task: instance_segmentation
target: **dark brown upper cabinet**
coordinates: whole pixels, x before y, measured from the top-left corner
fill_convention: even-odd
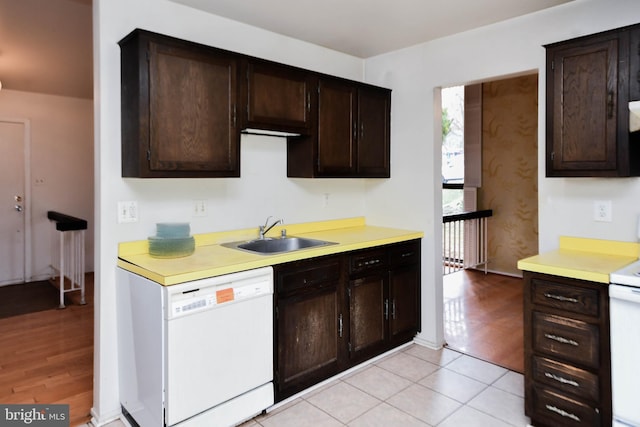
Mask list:
[[[356,167],[358,176],[388,178],[390,174],[390,108],[391,94],[389,90],[368,86],[361,86],[358,90],[358,123]]]
[[[640,101],[640,27],[634,27],[629,30],[629,37],[630,41],[629,46],[630,55],[629,62],[630,71],[629,86],[629,101]]]
[[[314,72],[137,29],[120,41],[121,57],[122,176],[149,178],[180,177],[240,177],[240,136],[242,132],[287,135],[288,177],[389,177],[390,105],[390,90]]]
[[[387,89],[335,78],[320,78],[318,85],[318,106],[317,133],[308,137],[292,138],[288,140],[288,168],[287,172],[289,177],[346,177],[385,178],[390,176],[390,109],[391,91]]]
[[[308,71],[271,62],[254,59],[250,59],[246,62],[246,81],[243,98],[246,102],[246,113],[243,127],[255,130],[264,130],[302,134],[309,134],[313,131],[316,100],[316,88],[317,77]]]
[[[122,79],[122,177],[236,177],[240,175],[239,156],[240,131],[237,121],[239,59],[234,55],[209,47],[164,36],[141,30],[136,30],[120,42]]]
[[[630,34],[631,26],[545,46],[547,58],[546,115],[546,177],[619,177],[640,175],[640,150],[637,143],[631,143],[636,137],[630,134],[628,104],[630,97],[630,56],[638,53],[630,51]]]

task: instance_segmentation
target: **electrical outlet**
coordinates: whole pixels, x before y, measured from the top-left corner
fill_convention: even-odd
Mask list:
[[[133,223],[138,221],[138,209],[136,201],[118,201],[118,223]]]
[[[206,200],[194,200],[193,203],[193,216],[196,217],[202,217],[207,216],[208,212],[207,211],[207,204]]]
[[[329,203],[329,199],[330,193],[324,193],[323,196],[323,207],[328,207]]]
[[[594,201],[594,221],[603,222],[612,222],[612,203],[609,199],[604,201]]]

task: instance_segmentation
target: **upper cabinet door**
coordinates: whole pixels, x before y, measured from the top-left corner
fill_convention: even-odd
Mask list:
[[[238,78],[238,59],[234,55],[208,47],[140,30],[136,30],[121,42],[122,68],[122,176],[139,177],[239,177],[239,152],[240,134],[237,122]]]
[[[357,139],[357,176],[390,178],[390,160],[389,156],[390,146],[390,111],[391,91],[383,88],[363,87],[358,89],[358,116]]]
[[[618,40],[616,35],[599,40],[585,41],[577,45],[570,45],[551,50],[549,54],[551,69],[551,102],[547,105],[551,109],[553,126],[551,135],[549,174],[556,172],[562,175],[562,171],[615,171],[617,167],[616,142],[618,121],[617,112],[618,84]]]
[[[238,172],[237,160],[238,134],[236,125],[237,73],[237,62],[235,58],[190,51],[151,42],[150,47],[149,63],[150,85],[149,89],[150,111],[150,169],[154,171],[205,171],[221,173],[228,172],[232,176]]]
[[[640,28],[633,28],[629,33],[629,48],[630,56],[629,61],[630,73],[629,84],[630,88],[629,93],[629,101],[640,101]]]
[[[244,127],[250,128],[279,131],[286,131],[304,134],[310,133],[314,124],[313,117],[315,102],[315,76],[310,72],[279,64],[252,59],[247,61],[246,76],[246,121]]]
[[[319,98],[318,105],[318,142],[317,146],[318,160],[317,166],[319,175],[338,176],[351,176],[355,170],[355,148],[356,124],[355,120],[356,88],[351,84],[337,80],[320,79],[318,94]]]
[[[547,50],[546,123],[546,177],[617,177],[640,176],[640,133],[630,126],[629,101],[640,97],[640,26],[635,25],[545,46]]]

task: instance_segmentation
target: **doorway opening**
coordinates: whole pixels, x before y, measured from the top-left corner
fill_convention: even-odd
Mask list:
[[[537,155],[538,74],[529,74],[442,90],[443,132],[442,160],[443,246],[450,232],[445,226],[453,217],[472,212],[489,212],[487,230],[483,238],[474,228],[463,225],[460,232],[462,242],[456,256],[443,252],[443,295],[444,337],[447,346],[518,372],[523,372],[522,303],[522,279],[516,261],[538,253],[538,234]],[[487,249],[482,271],[478,269],[477,259],[482,257],[483,246]],[[459,266],[447,275],[446,264]],[[468,220],[462,215],[462,223]]]

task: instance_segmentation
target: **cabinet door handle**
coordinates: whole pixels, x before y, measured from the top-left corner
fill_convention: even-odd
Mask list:
[[[310,113],[311,109],[311,107],[310,92],[307,92],[307,112]]]
[[[364,138],[364,123],[361,123],[360,128],[360,139],[363,140]]]
[[[338,319],[338,333],[340,338],[342,338],[343,334],[343,318],[342,314],[339,314]]]
[[[233,105],[232,112],[232,119],[233,127],[236,127],[237,119],[237,114],[236,105]]]
[[[607,104],[608,118],[613,118],[614,106],[614,96],[613,91],[609,91],[607,95]]]
[[[568,344],[577,347],[580,345],[577,341],[560,336],[558,336],[553,334],[545,333],[544,336],[545,338],[558,342],[562,344]]]
[[[388,320],[389,318],[389,300],[387,299],[385,299],[384,304],[384,316],[385,320]]]
[[[578,299],[570,297],[567,297],[559,295],[548,293],[544,293],[545,298],[554,299],[563,302],[578,303],[579,301]]]
[[[396,302],[394,298],[392,301],[391,309],[391,313],[392,319],[396,320]]]
[[[544,376],[560,383],[569,385],[580,388],[580,386],[578,382],[574,380],[567,379],[561,376],[548,372],[544,372]]]
[[[577,422],[581,421],[579,417],[576,415],[572,413],[566,411],[555,406],[546,403],[545,408],[548,410],[562,416],[562,417],[569,418]]]

